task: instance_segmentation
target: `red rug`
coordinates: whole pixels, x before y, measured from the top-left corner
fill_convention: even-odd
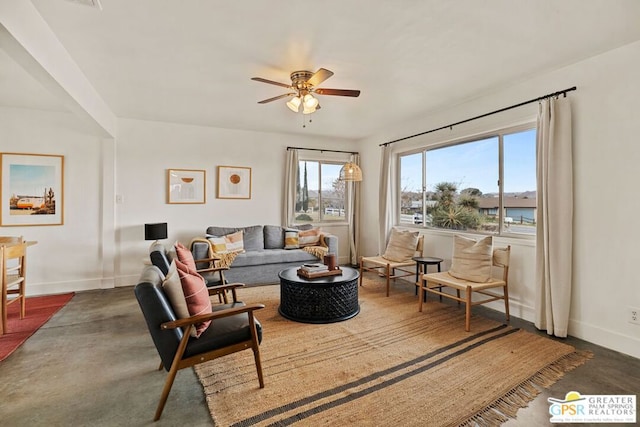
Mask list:
[[[30,297],[26,299],[26,315],[24,319],[20,319],[19,314],[19,302],[11,304],[8,308],[8,326],[5,334],[0,336],[0,362],[10,355],[23,343],[43,325],[60,309],[69,302],[75,293],[46,296]]]

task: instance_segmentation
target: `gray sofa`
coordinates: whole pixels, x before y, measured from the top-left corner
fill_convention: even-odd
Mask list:
[[[285,268],[298,267],[304,263],[313,262],[322,262],[322,260],[302,249],[285,249],[285,227],[273,225],[255,225],[246,227],[225,227],[209,226],[206,231],[206,236],[220,237],[243,230],[244,252],[238,254],[231,265],[229,270],[224,273],[226,279],[229,283],[238,282],[248,284],[270,284],[279,282],[278,273]],[[196,259],[201,258],[206,258],[209,252],[209,245],[205,242],[194,241],[191,248]],[[338,255],[338,237],[330,234],[323,233],[323,239],[328,249],[328,253]],[[309,229],[310,225],[299,226],[300,230]]]

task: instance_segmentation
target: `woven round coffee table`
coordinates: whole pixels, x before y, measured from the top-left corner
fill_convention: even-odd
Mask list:
[[[282,316],[291,320],[307,323],[332,323],[347,320],[357,315],[360,310],[358,302],[358,282],[359,274],[358,270],[348,267],[341,267],[343,275],[338,275],[309,279],[298,276],[296,267],[283,270],[279,273],[280,283],[280,302],[279,311]]]

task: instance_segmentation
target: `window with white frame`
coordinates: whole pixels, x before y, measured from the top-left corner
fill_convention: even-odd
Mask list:
[[[347,221],[346,187],[345,182],[339,180],[339,173],[344,163],[334,161],[312,160],[300,160],[298,166],[294,222],[298,224],[309,223],[338,223]]]
[[[398,185],[399,224],[494,234],[511,234],[534,235],[536,231],[536,129],[531,126],[504,129],[481,137],[399,154],[399,178]]]

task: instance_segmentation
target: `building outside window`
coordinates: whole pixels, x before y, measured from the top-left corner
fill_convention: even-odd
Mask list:
[[[534,235],[536,231],[536,130],[530,126],[504,129],[484,136],[447,145],[399,154],[399,223],[407,225],[493,234],[509,234]]]

